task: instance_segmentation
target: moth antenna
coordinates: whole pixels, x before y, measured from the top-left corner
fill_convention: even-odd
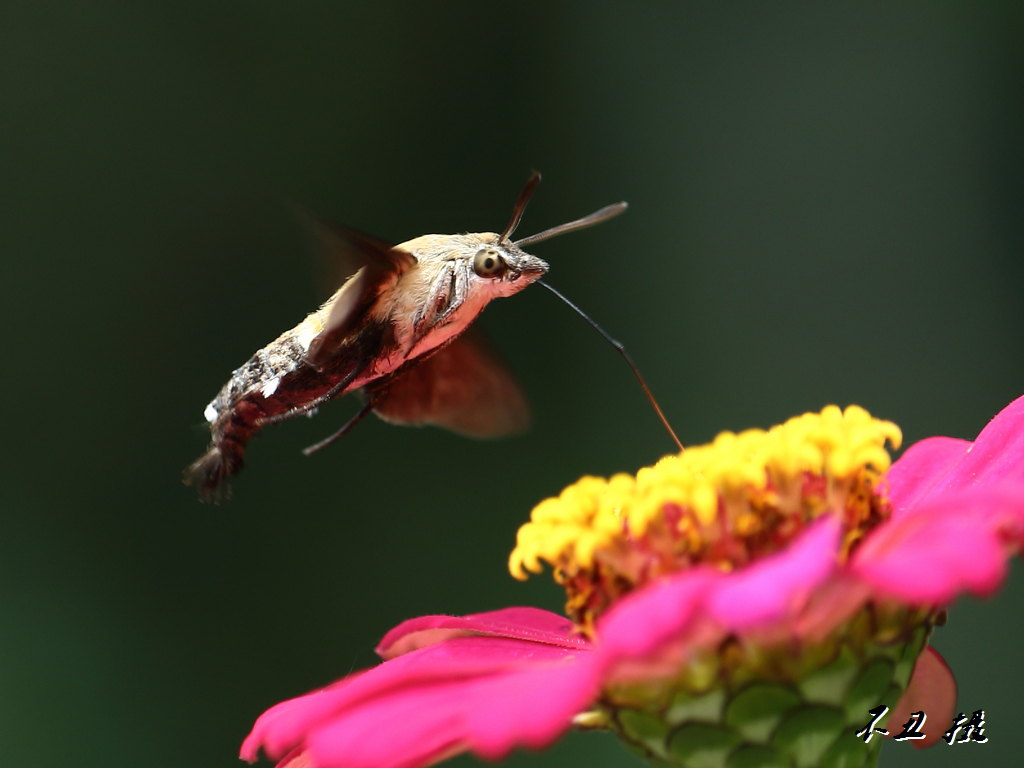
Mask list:
[[[507,242],[519,224],[528,202],[541,180],[541,175],[538,171],[534,170],[522,190],[514,208],[511,220],[500,237],[499,242]]]
[[[622,213],[629,207],[625,201],[609,205],[589,215],[571,222],[565,223],[514,242],[517,247],[533,244],[563,234],[592,226],[601,223]]]
[[[663,424],[680,451],[684,451],[684,447],[674,431],[641,374],[638,368],[626,351],[623,345],[613,338],[583,311],[557,290],[542,280],[535,281],[550,291],[574,310],[605,338],[622,356],[634,374],[646,396]]]

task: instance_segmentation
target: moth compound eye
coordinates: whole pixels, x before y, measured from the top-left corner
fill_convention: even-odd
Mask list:
[[[483,248],[475,255],[473,267],[476,274],[481,277],[492,277],[498,275],[505,269],[505,265],[499,253],[494,248]]]

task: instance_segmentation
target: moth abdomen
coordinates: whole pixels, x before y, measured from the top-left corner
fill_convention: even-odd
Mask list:
[[[206,415],[211,431],[211,444],[208,451],[184,470],[184,482],[197,488],[204,498],[216,500],[225,494],[226,481],[243,469],[246,445],[265,425],[304,413],[311,413],[319,405],[358,386],[357,378],[366,369],[366,362],[380,354],[380,347],[390,339],[389,326],[373,322],[349,344],[321,371],[305,361],[305,347],[289,332],[259,351],[233,373],[231,378],[207,407]]]
[[[245,467],[242,455],[245,449],[224,451],[225,445],[215,444],[198,459],[186,468],[184,475],[184,484],[196,487],[202,498],[209,500],[230,495],[230,486],[225,481]]]

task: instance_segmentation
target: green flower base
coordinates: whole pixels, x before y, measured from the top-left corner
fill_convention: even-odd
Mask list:
[[[916,661],[926,642],[932,625],[926,616],[898,610],[881,620],[879,609],[870,606],[845,625],[843,632],[812,648],[764,649],[732,642],[705,658],[691,662],[676,680],[608,688],[598,709],[606,726],[617,733],[632,750],[654,763],[689,768],[862,768],[875,767],[884,738],[876,733],[868,743],[854,735],[872,719],[869,710],[882,704],[894,709],[907,685]],[[888,715],[877,726],[884,727]]]

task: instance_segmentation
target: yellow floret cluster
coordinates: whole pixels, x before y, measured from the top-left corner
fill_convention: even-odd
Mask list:
[[[586,476],[564,490],[558,497],[546,499],[534,508],[530,521],[521,527],[508,565],[517,579],[525,579],[529,572],[539,573],[545,561],[557,568],[588,569],[594,566],[596,553],[615,551],[644,536],[651,526],[665,526],[665,509],[681,510],[700,529],[711,526],[725,514],[734,532],[758,523],[752,520],[768,497],[770,508],[786,507],[785,500],[806,496],[805,482],[808,477],[820,478],[825,488],[821,509],[842,512],[851,486],[866,472],[884,473],[892,463],[884,442],[898,450],[903,435],[892,422],[875,419],[864,408],[828,406],[819,413],[805,413],[771,429],[721,433],[711,444],[689,448],[683,453],[663,458],[654,466],[641,469],[635,477],[621,473],[608,479]],[[699,535],[687,530],[684,535]]]

